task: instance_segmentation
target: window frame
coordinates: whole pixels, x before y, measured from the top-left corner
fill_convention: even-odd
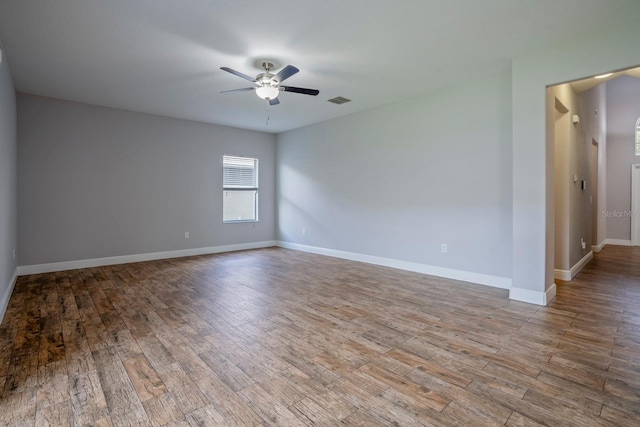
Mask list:
[[[252,223],[259,222],[259,159],[256,157],[252,157],[233,155],[224,154],[222,160],[222,173],[223,183],[222,188],[223,194],[222,219],[224,224],[237,223]],[[249,191],[254,192],[254,201],[253,205],[254,211],[254,218],[248,219],[233,219],[225,220],[224,213],[225,199],[226,195],[225,193],[230,191],[236,192],[239,191]],[[233,159],[251,160],[254,164],[255,174],[255,186],[241,186],[225,185],[225,167],[228,158]]]

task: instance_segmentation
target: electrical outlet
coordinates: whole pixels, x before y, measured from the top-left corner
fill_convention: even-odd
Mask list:
[[[306,228],[303,228],[302,231],[302,235],[305,236],[306,236]]]
[[[191,238],[190,237],[190,233],[189,232],[185,232],[184,234],[184,238],[187,239]]]
[[[447,253],[448,249],[447,244],[443,243],[441,246],[441,252],[443,253]]]
[[[17,253],[16,249],[13,249],[13,260],[17,259],[16,258]]]

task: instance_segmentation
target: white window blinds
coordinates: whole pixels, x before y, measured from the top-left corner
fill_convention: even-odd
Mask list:
[[[223,158],[223,185],[225,189],[257,189],[258,185],[257,166],[257,159],[251,158],[228,156],[224,155]]]

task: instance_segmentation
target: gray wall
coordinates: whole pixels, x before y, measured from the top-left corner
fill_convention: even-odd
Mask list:
[[[0,68],[0,321],[3,317],[5,305],[8,300],[12,279],[16,271],[16,261],[13,256],[13,252],[17,247],[17,147],[16,124],[16,107],[15,92],[6,56],[3,52]]]
[[[18,159],[19,265],[27,265],[275,240],[274,189],[275,136],[263,133],[87,105],[20,94],[18,98]],[[223,154],[257,157],[260,161],[260,221],[256,223],[222,224],[222,158]],[[190,232],[190,239],[184,239],[184,232]]]
[[[580,126],[583,130],[584,144],[588,157],[594,141],[598,142],[597,175],[597,183],[590,181],[586,190],[590,198],[594,192],[594,185],[598,185],[594,202],[598,206],[591,207],[596,214],[591,216],[592,230],[594,221],[597,222],[597,236],[592,235],[592,240],[587,242],[587,247],[593,243],[604,245],[606,238],[606,218],[601,212],[606,209],[607,191],[607,166],[606,162],[607,142],[607,128],[606,124],[607,110],[606,84],[601,84],[589,90],[579,94],[579,113],[581,120]],[[589,161],[589,168],[591,173],[592,167]]]
[[[568,271],[591,251],[592,233],[592,214],[591,195],[595,184],[591,178],[591,152],[592,140],[600,138],[601,117],[595,117],[594,110],[602,108],[604,97],[603,90],[595,88],[578,96],[569,84],[548,87],[547,92],[549,108],[555,111],[555,120],[546,122],[548,126],[554,127],[553,131],[548,130],[548,135],[554,135],[554,172],[555,194],[554,200],[555,228],[555,269]],[[573,115],[578,115],[581,120],[577,125],[572,122]],[[586,181],[586,189],[582,189],[581,181]],[[563,107],[562,112],[558,111],[558,103]],[[585,241],[585,250],[581,246],[581,240]]]
[[[277,167],[279,228],[280,237],[283,241],[503,277],[511,276],[511,91],[510,69],[506,69],[493,77],[424,96],[279,134]],[[448,243],[448,253],[441,253],[441,243]]]
[[[611,213],[616,212],[626,212],[631,210],[631,165],[640,163],[640,157],[635,156],[635,136],[634,131],[636,122],[640,116],[640,80],[629,76],[622,76],[606,83],[607,87],[607,132],[608,136],[607,157],[607,211]],[[624,214],[620,216],[608,216],[607,221],[607,239],[631,240],[631,217]]]
[[[555,230],[554,263],[555,269],[569,270],[569,239],[570,217],[570,195],[571,187],[569,162],[570,158],[569,148],[576,138],[575,130],[571,124],[571,115],[570,110],[576,108],[573,103],[575,96],[571,96],[572,92],[567,84],[559,87],[548,88],[547,93],[549,109],[553,110],[553,120],[547,120],[546,126],[553,126],[553,132],[549,131],[553,138],[554,154],[554,187],[555,191],[554,202],[554,224]],[[569,96],[561,96],[565,93]],[[551,116],[551,111],[547,112]]]
[[[577,135],[574,145],[570,147],[571,157],[569,164],[570,184],[570,203],[569,264],[572,268],[586,255],[591,252],[592,214],[590,199],[592,186],[590,158],[591,141],[586,140],[586,129],[588,125],[586,112],[582,112],[578,104],[575,112],[580,118],[580,123],[576,125],[571,124]],[[585,248],[582,250],[581,241],[585,241]],[[573,183],[573,175],[577,175],[577,181]],[[582,181],[585,181],[585,190],[582,189]],[[584,106],[590,110],[591,106]]]

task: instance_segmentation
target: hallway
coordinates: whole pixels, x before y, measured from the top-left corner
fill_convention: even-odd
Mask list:
[[[563,380],[557,377],[551,383],[565,389],[570,393],[599,401],[605,404],[602,410],[611,411],[607,406],[607,395],[613,395],[633,403],[626,409],[638,415],[640,411],[640,247],[613,246],[609,245],[595,255],[593,260],[570,282],[557,281],[557,296],[547,307],[556,312],[551,321],[562,336],[557,348],[572,355],[563,362],[567,367]],[[560,355],[555,354],[549,361],[551,362]],[[601,389],[605,394],[597,393],[595,389]],[[630,426],[635,421],[627,420]],[[619,418],[620,425],[625,424]]]

